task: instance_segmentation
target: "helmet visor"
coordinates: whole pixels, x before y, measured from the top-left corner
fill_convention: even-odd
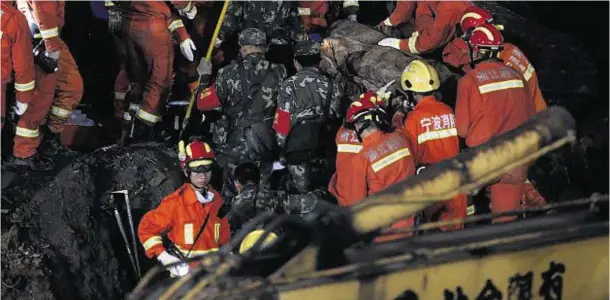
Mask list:
[[[212,160],[206,159],[202,159],[198,160],[194,160],[187,163],[186,166],[188,170],[194,172],[199,173],[203,173],[211,171],[212,167]]]

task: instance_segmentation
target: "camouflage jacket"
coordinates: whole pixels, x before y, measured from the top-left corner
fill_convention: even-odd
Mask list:
[[[231,1],[227,10],[224,21],[221,27],[219,38],[224,40],[234,33],[247,28],[257,28],[266,33],[269,44],[290,44],[290,41],[298,42],[310,39],[306,32],[299,16],[297,6],[298,2],[288,1]]]
[[[231,208],[228,214],[229,221],[232,232],[236,232],[246,223],[258,214],[267,211],[279,214],[294,214],[302,216],[312,211],[318,202],[322,200],[325,192],[322,190],[318,190],[304,194],[287,194],[285,191],[261,189],[255,185],[246,185],[238,195],[231,200]]]
[[[343,96],[343,87],[336,81],[327,76],[323,75],[318,68],[310,67],[301,70],[280,84],[277,96],[277,107],[285,112],[290,113],[290,127],[292,128],[298,123],[310,121],[319,122],[325,122],[330,119],[341,120],[341,100]],[[277,141],[280,148],[283,148],[287,137],[277,132]],[[328,95],[332,81],[332,96]]]
[[[244,58],[220,69],[215,82],[215,87],[217,96],[222,105],[223,114],[227,117],[226,129],[218,129],[227,134],[226,142],[229,155],[240,158],[258,160],[262,151],[267,151],[275,146],[275,138],[272,128],[273,117],[276,109],[276,95],[278,85],[287,75],[284,65],[273,64],[266,60],[263,53],[251,53]]]

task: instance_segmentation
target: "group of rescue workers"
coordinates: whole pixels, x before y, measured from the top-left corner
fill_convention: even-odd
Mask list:
[[[212,137],[207,141],[197,138],[179,144],[179,158],[187,182],[144,216],[139,225],[138,234],[148,257],[158,259],[175,277],[188,274],[189,264],[175,264],[186,258],[216,250],[247,222],[260,212],[304,215],[313,211],[318,202],[334,198],[340,206],[348,206],[422,171],[426,166],[457,156],[461,151],[459,138],[463,138],[467,147],[472,148],[515,128],[546,107],[539,88],[534,68],[516,46],[506,43],[491,13],[466,1],[398,1],[393,13],[376,27],[381,31],[407,24],[413,29],[406,39],[388,38],[379,41],[380,46],[392,47],[409,54],[423,55],[441,49],[443,62],[464,72],[458,83],[455,110],[441,101],[439,73],[426,59],[414,59],[404,69],[398,86],[415,105],[412,109],[403,108],[390,115],[388,105],[391,94],[385,89],[364,91],[357,99],[345,99],[344,84],[322,72],[318,66],[321,60],[320,45],[326,27],[329,5],[326,1],[272,1],[230,2],[215,45],[216,49],[237,32],[240,58],[221,68],[213,78],[213,64],[201,56],[183,22],[196,19],[209,4],[187,1],[155,1],[107,2],[109,29],[114,36],[122,67],[115,81],[115,115],[123,124],[123,137],[132,143],[154,139],[173,77],[173,33],[183,56],[196,71],[190,78],[189,88],[196,98],[198,111],[220,110],[223,116],[211,126]],[[13,79],[16,93],[14,113],[20,116],[15,133],[14,164],[37,170],[47,170],[53,166],[37,151],[43,139],[61,150],[58,136],[82,97],[83,83],[69,49],[59,36],[63,25],[64,3],[60,1],[17,1],[17,10],[10,2],[2,1],[2,119],[5,115],[5,86]],[[527,165],[508,172],[488,187],[492,213],[518,209],[525,198],[543,202],[527,180]],[[424,222],[465,218],[468,213],[467,195],[460,195],[424,212]],[[357,23],[358,1],[343,1],[343,17]],[[288,178],[280,189],[272,189],[270,181],[274,170],[284,168]],[[210,185],[215,164],[222,170],[223,184],[220,193]],[[414,227],[415,218],[394,223],[393,228]],[[459,225],[446,226],[441,230],[457,230],[464,226]],[[493,222],[511,221],[512,217],[503,217]],[[171,247],[164,246],[164,236],[170,241]]]

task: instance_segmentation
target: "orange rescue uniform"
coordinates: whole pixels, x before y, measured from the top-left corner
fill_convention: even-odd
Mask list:
[[[397,26],[404,23],[409,23],[414,26],[415,30],[417,30],[430,27],[434,20],[434,16],[433,14],[439,1],[425,1],[421,2],[417,1],[398,1],[392,13],[383,23],[390,26]]]
[[[23,103],[30,103],[33,98],[35,83],[35,71],[33,59],[31,39],[28,25],[24,16],[8,2],[1,2],[0,34],[1,46],[1,72],[0,76],[1,84],[0,91],[1,95],[1,107],[2,125],[5,117],[6,107],[5,98],[6,84],[11,81],[11,72],[15,71],[14,85],[16,92],[16,100]]]
[[[204,204],[198,201],[195,190],[190,184],[186,183],[174,192],[163,199],[157,208],[146,213],[140,222],[138,229],[138,235],[148,257],[152,258],[157,256],[164,251],[161,234],[167,233],[168,237],[185,256],[190,250],[189,257],[200,255],[210,251],[215,251],[230,240],[230,230],[227,217],[220,219],[217,215],[223,201],[218,192],[213,189],[208,190],[213,196],[212,201]],[[207,218],[207,222],[199,238],[195,241],[199,231]]]
[[[355,131],[347,129],[343,126],[341,126],[338,131],[336,137],[337,152],[336,159],[336,171],[330,181],[328,189],[331,194],[336,197],[340,206],[348,206],[350,203],[343,202],[343,198],[338,197],[338,191],[348,190],[351,185],[349,175],[345,170],[349,170],[352,165],[353,158],[363,149],[362,143],[358,139]]]
[[[42,38],[47,51],[52,52],[59,51],[58,71],[54,73],[46,73],[36,66],[36,100],[31,103],[28,109],[20,119],[17,126],[15,139],[14,152],[14,157],[26,158],[35,154],[41,140],[39,132],[39,127],[44,121],[48,113],[47,126],[52,133],[57,134],[61,133],[66,123],[71,117],[73,109],[77,107],[81,100],[83,92],[83,82],[75,61],[67,46],[59,36],[64,23],[64,1],[25,1],[21,0],[17,2],[19,9],[29,20],[37,25],[40,31],[35,38]]]
[[[527,83],[530,94],[534,99],[536,112],[540,112],[546,109],[547,105],[540,90],[536,71],[525,55],[518,47],[510,43],[504,43],[504,47],[498,56],[506,65],[521,73]],[[469,48],[466,42],[460,38],[456,38],[443,49],[443,61],[447,64],[467,72],[471,69],[469,62]]]
[[[451,108],[447,105],[436,100],[434,96],[427,96],[418,102],[414,109],[409,113],[404,123],[404,130],[409,140],[415,163],[418,165],[424,165],[435,164],[447,159],[457,156],[459,153],[459,141],[455,124],[455,117]],[[457,196],[443,205],[435,206],[425,211],[428,218],[440,212],[438,220],[442,221],[454,219],[461,219],[466,217],[467,200],[466,195],[461,195]],[[464,225],[458,224],[443,227],[440,229],[445,230],[461,229]]]
[[[458,135],[466,139],[466,144],[471,148],[486,142],[492,138],[507,132],[519,126],[535,113],[535,106],[521,74],[499,61],[486,61],[480,63],[472,70],[468,72],[458,82],[458,88],[456,104],[456,127]],[[519,208],[523,192],[523,185],[527,177],[527,166],[520,166],[502,175],[498,182],[490,186],[492,212],[500,212]],[[500,218],[494,221],[510,220],[512,218]]]
[[[420,10],[416,10],[415,22],[418,27],[410,38],[401,40],[399,47],[404,52],[413,54],[417,54],[429,52],[439,48],[449,43],[454,38],[456,25],[460,20],[465,9],[472,5],[469,1],[439,1],[435,6],[433,3],[427,4],[423,3],[428,6],[428,10],[424,8]],[[432,16],[431,22],[427,16]],[[421,6],[422,2],[418,2],[418,6]],[[419,22],[418,18],[424,18]]]
[[[135,104],[140,104],[140,108],[136,114],[139,119],[151,126],[160,121],[159,108],[169,95],[172,79],[174,49],[172,42],[172,33],[175,33],[180,41],[187,40],[189,36],[180,17],[172,12],[165,1],[133,1],[121,12],[126,21],[122,30],[125,37],[127,53],[127,68],[128,76],[133,82],[130,99]],[[188,11],[192,5],[191,1],[169,1],[177,9],[181,11]]]
[[[410,176],[415,174],[415,166],[407,138],[401,132],[386,133],[378,131],[363,138],[362,149],[353,159],[351,165],[347,166],[348,170],[339,170],[348,176],[349,185],[344,189],[338,190],[338,201],[344,205],[352,205],[362,200],[366,197],[381,191],[394,184],[405,180]],[[390,228],[402,228],[414,226],[414,218],[412,217],[394,223]],[[396,235],[384,236],[374,240],[378,242],[385,241],[406,236],[403,234]]]
[[[308,32],[315,26],[323,28],[327,28],[328,26],[326,19],[326,15],[328,11],[328,2],[324,0],[322,1],[299,1],[298,11],[302,21],[303,25]]]

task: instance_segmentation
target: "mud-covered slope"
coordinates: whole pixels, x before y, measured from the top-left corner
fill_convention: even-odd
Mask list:
[[[160,146],[146,145],[120,150],[99,151],[76,158],[60,170],[56,175],[50,174],[45,178],[28,176],[32,173],[19,174],[10,187],[3,190],[3,203],[12,202],[15,207],[8,216],[3,216],[2,239],[2,299],[120,299],[134,286],[135,280],[114,217],[102,208],[108,204],[109,192],[116,190],[129,190],[136,216],[141,216],[143,212],[157,205],[161,199],[180,185],[180,171],[174,154]],[[140,248],[140,258],[145,266],[146,261]],[[127,218],[123,215],[123,222],[127,225]]]

